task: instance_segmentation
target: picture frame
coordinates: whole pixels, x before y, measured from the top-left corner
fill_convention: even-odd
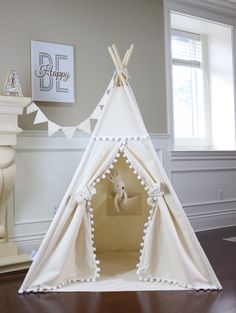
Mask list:
[[[74,47],[71,45],[58,44],[32,40],[30,43],[31,45],[31,77],[32,99],[34,101],[56,102],[75,103],[74,78]]]

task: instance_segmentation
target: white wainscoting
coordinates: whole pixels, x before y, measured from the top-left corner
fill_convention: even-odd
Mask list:
[[[190,220],[195,230],[203,230],[236,225],[236,151],[172,151],[170,155],[169,166],[169,170],[171,181]]]
[[[17,177],[12,197],[9,204],[8,227],[10,240],[17,242],[22,251],[30,253],[33,249],[37,249],[67,188],[89,140],[89,136],[82,134],[78,134],[70,142],[61,134],[48,138],[46,132],[31,132],[25,131],[19,136],[16,151]],[[199,230],[236,225],[236,152],[169,152],[170,137],[165,134],[151,134],[152,141],[162,163],[171,179],[175,189],[195,230]]]

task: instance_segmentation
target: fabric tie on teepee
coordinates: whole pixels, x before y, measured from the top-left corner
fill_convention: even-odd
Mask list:
[[[166,194],[167,194],[167,188],[166,184],[162,182],[157,182],[159,183],[155,183],[154,185],[148,192],[149,198],[148,196],[147,203],[150,205],[156,205],[158,198],[158,197],[163,196]]]
[[[83,204],[87,201],[89,201],[91,200],[93,195],[96,194],[96,189],[94,187],[90,190],[86,187],[82,185],[80,185],[78,189],[74,195],[74,200],[79,204]]]

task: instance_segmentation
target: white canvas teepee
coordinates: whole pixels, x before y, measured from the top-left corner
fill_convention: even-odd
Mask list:
[[[101,116],[95,128],[85,153],[47,233],[19,291],[19,292],[64,291],[78,290],[85,291],[180,289],[198,289],[220,290],[221,286],[204,252],[201,247],[154,149],[144,124],[129,82],[126,68],[132,51],[132,46],[127,52],[122,62],[115,46],[109,50],[116,67],[116,75],[110,84],[101,101],[98,105],[103,108]],[[126,201],[120,195],[111,192],[111,179],[118,173],[125,183]],[[117,212],[117,202],[120,206]]]

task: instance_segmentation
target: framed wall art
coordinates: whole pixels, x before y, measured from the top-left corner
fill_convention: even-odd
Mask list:
[[[32,96],[32,100],[37,101],[74,103],[75,99],[74,86],[74,47],[70,45],[58,44],[39,41],[31,41],[31,78]]]

